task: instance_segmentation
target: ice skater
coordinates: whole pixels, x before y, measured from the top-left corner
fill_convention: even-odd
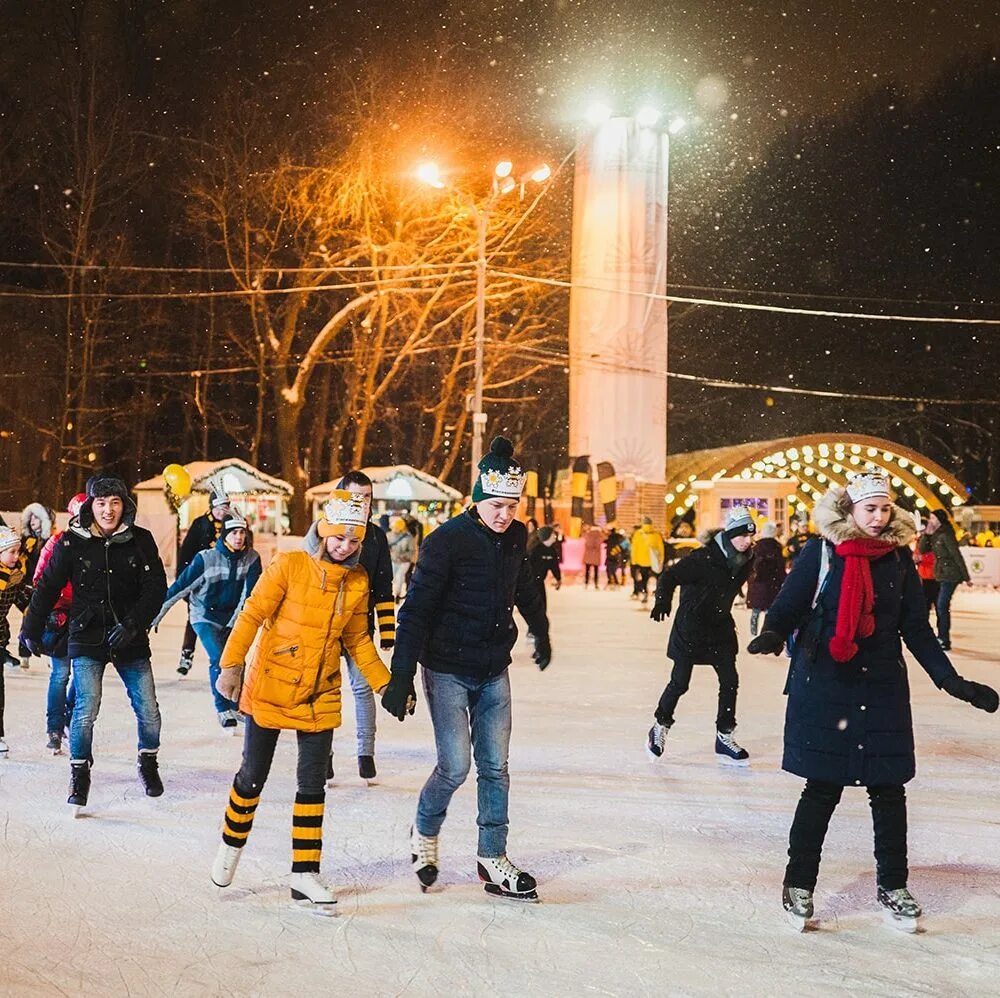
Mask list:
[[[74,523],[64,532],[37,584],[22,626],[22,638],[33,654],[43,654],[42,637],[47,619],[68,583],[72,585],[68,653],[71,658],[75,696],[70,727],[71,779],[68,803],[80,811],[88,802],[91,780],[93,732],[102,701],[103,679],[107,664],[111,661],[124,684],[137,721],[138,747],[137,771],[147,796],[158,797],[164,792],[158,766],[161,724],[147,634],[167,589],[164,570],[152,533],[134,524],[136,509],[123,480],[115,476],[96,476],[88,482],[88,494]]]
[[[757,527],[748,509],[737,506],[728,511],[723,528],[710,535],[705,545],[663,571],[658,579],[651,618],[659,622],[670,614],[675,588],[681,587],[679,607],[669,638],[667,654],[673,663],[670,679],[661,695],[647,739],[647,749],[652,756],[661,758],[679,699],[688,689],[695,664],[710,664],[716,671],[719,682],[715,751],[721,762],[746,766],[750,754],[735,741],[737,692],[739,682],[736,664],[738,646],[735,623],[731,612],[734,600],[750,574],[753,561],[752,542]]]
[[[922,911],[908,887],[906,784],[916,773],[909,689],[900,638],[937,686],[953,696],[989,713],[997,710],[999,696],[990,687],[959,677],[928,623],[922,587],[908,546],[916,534],[912,517],[895,506],[888,482],[881,474],[856,476],[846,487],[832,486],[817,503],[812,516],[821,536],[808,541],[766,617],[763,632],[748,645],[751,654],[779,653],[797,628],[787,686],[783,769],[806,779],[790,830],[782,903],[794,925],[802,930],[813,916],[815,890],[823,843],[830,820],[846,786],[866,786],[873,818],[877,901],[894,925],[912,932]]]
[[[480,463],[470,509],[438,527],[422,544],[410,589],[400,611],[391,680],[383,695],[382,705],[401,721],[415,702],[414,681],[418,659],[423,668],[423,686],[434,730],[438,762],[420,794],[411,835],[411,860],[422,891],[434,884],[438,875],[438,838],[453,794],[466,780],[474,756],[477,770],[478,816],[477,871],[487,893],[520,900],[537,900],[536,879],[513,864],[507,856],[509,779],[508,754],[511,729],[511,700],[508,670],[517,633],[512,608],[519,608],[535,641],[534,658],[540,670],[547,667],[551,658],[548,621],[544,607],[544,595],[526,553],[527,528],[514,519],[525,481],[509,441],[498,436]]]
[[[236,734],[241,717],[236,703],[223,697],[214,686],[220,672],[220,657],[240,609],[252,591],[261,574],[261,560],[257,552],[248,547],[248,525],[241,515],[231,512],[223,522],[219,538],[213,547],[196,553],[192,561],[178,576],[168,590],[163,604],[153,622],[154,627],[158,626],[172,606],[181,599],[188,601],[188,621],[209,656],[209,682],[219,723],[224,733]]]
[[[222,839],[210,876],[218,887],[230,886],[252,825],[281,730],[295,730],[298,744],[297,785],[292,818],[292,863],[289,884],[293,900],[314,911],[332,912],[337,897],[320,878],[326,771],[334,731],[341,723],[341,648],[348,652],[372,688],[381,692],[390,676],[379,657],[368,632],[369,576],[358,562],[369,515],[369,503],[363,496],[344,490],[333,491],[317,528],[323,544],[315,556],[302,549],[281,553],[272,560],[239,615],[223,651],[217,689],[225,699],[237,701],[246,718],[242,762],[232,784],[222,830]],[[243,683],[245,659],[260,630],[263,634]]]
[[[10,626],[7,618],[10,608],[15,605],[23,612],[29,604],[32,592],[27,571],[27,554],[23,549],[22,538],[12,527],[0,526],[0,643],[5,659],[17,662],[7,650],[7,643],[10,638]],[[4,729],[5,685],[2,665],[0,665],[0,758],[7,758],[8,750]]]

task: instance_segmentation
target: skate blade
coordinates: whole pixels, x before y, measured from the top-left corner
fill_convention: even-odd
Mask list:
[[[739,760],[720,755],[717,757],[719,764],[727,766],[743,768],[748,768],[750,764],[750,760],[748,759]]]
[[[484,883],[484,890],[487,894],[504,899],[528,903],[539,903],[539,898],[536,890],[520,893],[505,891],[500,886],[490,883]]]
[[[85,811],[86,805],[71,805],[72,809],[72,818],[76,820],[87,816]]]
[[[785,914],[788,923],[798,932],[803,933],[812,927],[813,919],[804,917],[786,909]]]
[[[919,931],[919,920],[921,916],[914,917],[898,915],[890,911],[883,910],[883,918],[886,924],[897,930],[908,934],[912,934]]]
[[[293,899],[289,904],[289,909],[316,917],[330,918],[335,917],[337,913],[337,905],[336,901],[328,902],[313,902],[305,898],[300,899]]]

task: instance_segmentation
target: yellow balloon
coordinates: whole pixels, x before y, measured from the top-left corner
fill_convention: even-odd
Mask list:
[[[185,468],[178,464],[170,464],[163,469],[163,477],[166,482],[175,495],[181,498],[189,496],[191,492],[191,477]]]

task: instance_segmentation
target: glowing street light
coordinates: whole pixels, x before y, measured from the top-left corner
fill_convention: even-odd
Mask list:
[[[670,135],[678,135],[686,126],[686,121],[681,117],[675,117],[670,123],[667,129]]]
[[[638,125],[643,128],[654,128],[660,117],[660,113],[656,108],[650,107],[643,107],[636,115],[636,120]]]
[[[448,188],[460,198],[477,222],[476,293],[476,324],[472,424],[471,489],[475,488],[478,472],[478,465],[483,455],[483,440],[487,418],[483,410],[483,400],[487,248],[487,237],[490,213],[497,200],[520,185],[523,197],[525,185],[529,180],[541,184],[550,178],[551,170],[545,163],[516,181],[513,175],[513,162],[503,159],[494,167],[491,193],[481,206],[463,192],[445,183],[436,164],[429,162],[421,164],[416,171],[418,179],[436,189]]]
[[[589,107],[586,116],[588,121],[594,125],[599,125],[611,118],[613,112],[610,107],[601,102],[596,102]]]

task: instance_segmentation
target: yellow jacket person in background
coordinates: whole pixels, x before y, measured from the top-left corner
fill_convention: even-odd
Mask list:
[[[236,621],[221,657],[217,690],[235,701],[243,678],[245,659],[259,630],[263,632],[239,694],[240,712],[246,716],[242,764],[234,779],[224,821],[221,845],[212,872],[213,883],[222,888],[232,883],[243,846],[248,836],[281,730],[296,730],[298,742],[297,789],[293,811],[291,892],[294,899],[330,912],[336,898],[319,878],[327,764],[334,730],[341,722],[341,645],[349,652],[374,691],[380,692],[391,676],[379,658],[368,632],[369,583],[367,573],[357,564],[369,516],[369,499],[358,493],[338,489],[332,493],[317,527],[322,542],[316,556],[300,550],[278,554],[266,569]]]
[[[632,599],[640,598],[644,604],[648,599],[648,585],[650,577],[659,574],[664,567],[665,551],[662,534],[654,527],[650,516],[644,516],[640,527],[633,532],[630,541],[630,558],[633,580],[633,588]]]

